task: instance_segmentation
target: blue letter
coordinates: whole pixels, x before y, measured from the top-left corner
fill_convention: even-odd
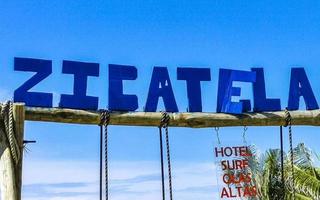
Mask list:
[[[266,96],[265,81],[264,77],[264,73],[263,68],[252,68],[251,70],[255,72],[256,72],[256,82],[253,83],[253,87],[254,105],[254,110],[255,112],[272,111],[277,111],[281,110],[281,108],[280,99],[267,99]]]
[[[136,67],[132,66],[122,65],[118,65],[110,64],[109,67],[109,97],[108,95],[109,101],[109,109],[111,110],[124,111],[135,111],[138,107],[138,99],[136,95],[127,95],[123,94],[123,80],[136,80],[137,76],[137,71]]]
[[[189,106],[189,111],[192,112],[202,112],[202,107],[201,90],[201,86],[200,82],[203,81],[211,81],[210,68],[177,68],[177,79],[180,80],[186,80],[187,87],[187,91]]]
[[[149,89],[145,110],[147,112],[154,112],[158,109],[157,108],[159,97],[162,97],[166,111],[171,112],[178,112],[178,110],[174,95],[172,88],[171,83],[168,72],[166,67],[154,67],[152,76]]]
[[[217,111],[218,113],[222,112],[227,113],[240,114],[244,111],[249,111],[251,108],[250,100],[242,100],[239,102],[232,102],[231,99],[232,96],[240,96],[241,92],[241,88],[232,86],[233,81],[251,82],[255,82],[256,78],[256,73],[254,72],[242,71],[238,70],[220,69],[219,76],[218,94],[217,103]]]
[[[14,95],[14,102],[24,102],[28,106],[51,107],[52,107],[52,101],[53,97],[52,93],[29,92],[28,91],[33,87],[46,78],[52,73],[52,61],[48,60],[33,59],[25,58],[14,58],[14,71],[19,71],[38,72],[34,76],[27,81],[17,89],[15,90]]]
[[[303,96],[306,105],[306,109],[308,110],[319,109],[319,107],[306,74],[304,68],[292,68],[291,73],[290,87],[288,105],[288,110],[298,110],[299,108],[299,104],[300,96]]]
[[[67,74],[74,74],[74,84],[73,95],[62,94],[59,105],[60,107],[65,108],[81,109],[88,110],[97,110],[98,106],[98,97],[87,96],[87,82],[88,76],[92,76],[99,77],[99,64],[95,63],[89,63],[70,61],[63,61],[63,66],[62,73]]]

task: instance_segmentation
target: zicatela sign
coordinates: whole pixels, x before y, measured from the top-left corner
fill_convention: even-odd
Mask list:
[[[249,71],[226,69],[220,69],[219,74],[217,101],[216,111],[219,113],[226,113],[239,114],[243,112],[253,111],[257,112],[281,110],[280,99],[269,99],[266,95],[264,75],[263,68],[253,68]],[[88,77],[99,77],[99,64],[86,62],[68,61],[64,60],[62,66],[62,74],[70,74],[74,76],[74,85],[73,94],[62,94],[59,103],[59,108],[65,108],[91,110],[98,110],[99,97],[87,96],[87,85]],[[14,71],[35,72],[35,75],[25,82],[18,88],[14,91],[14,102],[24,102],[28,106],[43,107],[52,108],[53,97],[52,93],[32,92],[28,91],[52,74],[52,61],[40,59],[23,58],[14,58]],[[138,96],[133,94],[124,94],[123,85],[123,80],[128,80],[133,81],[137,79],[138,71],[135,66],[112,64],[108,64],[109,75],[108,80],[109,84],[108,95],[108,109],[114,111],[134,111],[138,109]],[[149,112],[156,112],[159,98],[162,98],[166,111],[171,112],[179,112],[175,98],[168,71],[166,67],[154,67],[151,77],[150,85],[144,111]],[[210,68],[195,68],[177,67],[177,79],[186,82],[186,86],[189,106],[188,110],[191,112],[202,112],[201,87],[201,82],[206,81],[211,81]],[[291,68],[291,74],[288,103],[287,106],[288,110],[297,110],[299,107],[299,102],[300,96],[304,98],[307,110],[319,109],[319,107],[304,68]],[[240,96],[242,88],[233,86],[233,81],[252,83],[253,91],[253,106],[250,100],[244,99],[237,102],[232,101],[232,96]]]

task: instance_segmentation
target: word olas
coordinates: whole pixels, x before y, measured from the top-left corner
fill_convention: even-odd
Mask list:
[[[236,146],[234,147],[225,147],[215,148],[215,156],[218,157],[224,158],[227,160],[221,160],[220,164],[221,168],[224,173],[222,177],[223,183],[227,185],[222,188],[220,195],[220,199],[229,198],[242,198],[257,197],[257,189],[252,180],[252,175],[248,169],[250,168],[248,159],[247,158],[252,156],[252,155],[248,146]]]
[[[264,73],[263,68],[252,68],[251,71],[247,71],[227,69],[220,69],[219,76],[216,111],[218,112],[239,114],[252,111],[258,112],[267,111],[276,111],[281,110],[280,99],[273,99],[267,98],[265,86]],[[89,110],[97,110],[99,103],[99,97],[91,96],[87,96],[87,86],[89,77],[99,77],[100,67],[99,63],[94,63],[71,61],[64,60],[62,66],[62,73],[68,75],[73,75],[74,79],[73,90],[73,94],[61,94],[59,105],[60,108],[67,108]],[[52,107],[53,97],[53,92],[34,92],[28,91],[52,74],[52,60],[24,58],[14,58],[14,70],[25,72],[36,72],[32,77],[14,91],[14,102],[24,102],[27,106],[44,107]],[[138,76],[138,69],[134,66],[126,65],[108,64],[108,109],[112,111],[134,111],[139,108],[138,101],[138,96],[134,94],[124,94],[124,88],[123,81],[130,81],[133,85]],[[147,97],[144,107],[146,112],[156,112],[160,97],[163,102],[166,111],[171,112],[179,112],[167,67],[154,67],[151,75],[151,79],[148,91],[146,91]],[[178,67],[176,73],[177,80],[185,81],[186,85],[189,112],[202,112],[202,104],[201,83],[211,81],[211,68],[203,68]],[[307,110],[318,109],[319,107],[306,74],[304,68],[292,68],[291,73],[288,103],[288,110],[297,110],[299,106],[300,97],[303,97]],[[253,107],[250,99],[242,99],[239,101],[232,101],[233,97],[241,95],[241,87],[232,86],[234,81],[252,83],[253,95]]]

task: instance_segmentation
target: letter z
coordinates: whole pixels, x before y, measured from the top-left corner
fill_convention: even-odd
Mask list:
[[[31,88],[35,86],[50,75],[52,72],[52,60],[45,60],[26,58],[14,58],[14,70],[17,71],[35,72],[37,73],[15,90],[14,95],[14,102],[24,102],[26,106],[45,107],[52,107],[52,101],[53,97],[52,93],[30,92],[28,92]]]

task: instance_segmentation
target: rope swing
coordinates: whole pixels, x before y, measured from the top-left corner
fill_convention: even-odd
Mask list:
[[[108,168],[108,127],[110,120],[110,111],[106,110],[101,110],[100,113],[100,125],[99,123],[100,129],[100,169],[99,173],[100,177],[99,182],[99,199],[102,200],[103,198],[103,142],[104,144],[104,161],[105,169],[104,167],[105,179],[105,200],[108,200],[109,195]],[[165,188],[164,175],[163,148],[162,133],[162,129],[166,130],[165,131],[166,149],[167,162],[168,168],[168,176],[169,186],[170,200],[173,200],[171,166],[170,154],[169,133],[168,128],[170,117],[166,112],[162,112],[162,117],[159,128],[160,144],[161,169],[162,191],[162,199],[165,200]],[[104,142],[102,141],[104,137]]]
[[[106,110],[101,110],[100,114],[100,178],[99,182],[100,190],[99,192],[100,200],[103,200],[103,173],[105,173],[105,200],[109,200],[109,185],[108,162],[108,126],[110,122],[110,111]],[[173,200],[172,178],[171,165],[170,153],[169,132],[168,128],[170,120],[170,115],[166,112],[162,112],[161,120],[159,126],[160,157],[161,165],[161,180],[162,196],[162,200],[166,200],[165,177],[164,163],[163,140],[163,130],[165,131],[166,153],[168,174],[168,178],[169,200]],[[281,176],[283,185],[290,185],[287,189],[292,189],[292,199],[295,199],[296,193],[295,189],[294,158],[293,152],[292,131],[292,119],[289,111],[286,108],[285,113],[285,123],[284,127],[288,127],[290,147],[290,159],[291,171],[288,183],[285,180],[284,168],[283,143],[283,135],[282,126],[280,126],[280,133],[281,155]],[[8,102],[5,104],[1,104],[1,114],[4,120],[4,125],[10,146],[11,153],[14,161],[18,160],[20,155],[17,152],[18,147],[14,137],[13,131],[12,120],[12,102]],[[242,137],[244,145],[247,145],[246,134],[248,127],[244,126],[243,128]],[[221,143],[219,133],[219,127],[215,127],[214,130],[215,131],[218,144],[220,147]],[[104,172],[103,169],[103,153],[104,155]]]
[[[162,112],[162,117],[159,128],[160,144],[160,148],[161,166],[161,172],[162,190],[162,199],[165,200],[165,190],[164,175],[164,171],[163,152],[162,131],[163,127],[165,130],[166,143],[166,147],[168,170],[169,188],[170,197],[170,200],[173,200],[172,189],[172,182],[171,169],[170,154],[169,135],[168,127],[170,119],[170,117],[166,112]]]

